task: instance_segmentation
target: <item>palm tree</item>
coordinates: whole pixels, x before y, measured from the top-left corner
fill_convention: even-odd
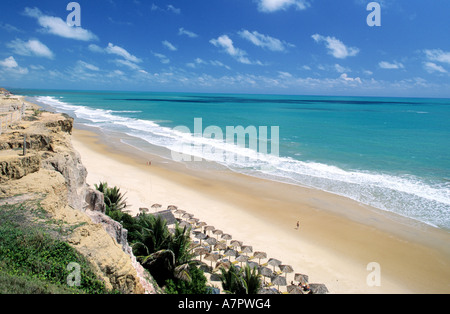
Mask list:
[[[257,294],[261,287],[261,277],[258,272],[256,268],[251,268],[248,265],[243,268],[242,273],[242,282],[244,285],[246,292],[246,294]]]
[[[193,259],[193,255],[190,243],[189,231],[186,227],[182,228],[176,225],[174,234],[171,235],[167,227],[166,221],[159,216],[155,217],[154,215],[142,214],[139,216],[141,231],[135,232],[135,236],[140,240],[133,244],[133,251],[144,267],[150,271],[160,285],[165,283],[166,280],[175,278],[186,281],[191,281],[191,277],[189,270],[198,262]]]
[[[191,243],[191,239],[189,234],[190,230],[185,227],[180,227],[177,222],[175,226],[174,234],[171,237],[168,248],[175,254],[175,260],[176,264],[181,265],[186,263],[190,261],[194,258],[193,250],[190,245]]]
[[[170,234],[168,230],[166,221],[159,216],[156,217],[152,215],[146,214],[141,214],[138,218],[138,223],[141,230],[137,230],[135,233],[135,237],[140,240],[134,243],[133,247],[136,256],[141,256],[139,257],[147,256],[163,249],[168,249],[170,240]]]
[[[126,193],[122,194],[120,191],[120,188],[115,187],[109,188],[107,182],[100,182],[99,185],[95,184],[96,189],[104,194],[104,200],[106,207],[106,214],[109,215],[117,211],[121,212],[128,206],[126,202],[127,199],[125,197]]]
[[[230,294],[244,294],[244,290],[245,290],[241,282],[240,275],[240,271],[233,265],[232,264],[228,270],[227,270],[223,267],[221,267],[221,273],[219,276],[222,283],[222,286],[225,292],[225,293]]]
[[[221,272],[220,278],[222,283],[222,286],[226,293],[243,294],[257,294],[261,286],[261,280],[260,276],[257,272],[256,268],[251,269],[248,265],[239,270],[232,264],[228,271],[222,267]]]

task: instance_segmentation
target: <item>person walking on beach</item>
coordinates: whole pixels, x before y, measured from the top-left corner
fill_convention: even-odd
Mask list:
[[[296,228],[298,231],[299,227],[299,221],[297,221]]]

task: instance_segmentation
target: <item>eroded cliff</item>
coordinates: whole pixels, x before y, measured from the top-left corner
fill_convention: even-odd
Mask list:
[[[28,108],[22,121],[14,124],[5,132],[0,135],[0,200],[13,202],[22,199],[38,199],[43,209],[55,219],[70,227],[71,232],[67,234],[65,240],[87,258],[108,289],[113,289],[126,293],[156,293],[151,277],[136,260],[127,242],[127,231],[118,223],[104,215],[103,195],[86,184],[87,171],[81,162],[80,157],[71,144],[71,134],[74,120],[66,115],[46,112],[38,112],[35,105],[28,103]],[[26,154],[24,155],[24,145],[26,145]]]

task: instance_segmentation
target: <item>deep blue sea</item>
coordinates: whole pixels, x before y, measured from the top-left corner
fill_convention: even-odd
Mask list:
[[[25,90],[21,89],[11,91],[17,94],[30,96],[28,100],[48,105],[55,110],[70,114],[79,123],[129,135],[145,143],[168,148],[174,153],[187,151],[198,159],[212,160],[237,172],[319,189],[348,197],[383,210],[393,212],[431,225],[450,230],[450,99],[392,98],[267,95],[164,93],[134,92]],[[239,130],[238,126],[249,133],[242,132],[235,136],[226,127]],[[201,124],[193,125],[196,118],[201,120]],[[225,137],[231,133],[234,138]]]

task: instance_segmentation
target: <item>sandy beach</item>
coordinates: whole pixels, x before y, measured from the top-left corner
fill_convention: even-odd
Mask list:
[[[173,204],[185,210],[201,220],[222,230],[248,245],[253,246],[254,251],[266,251],[269,257],[277,258],[285,264],[292,265],[295,272],[309,275],[309,283],[324,283],[331,293],[450,293],[450,260],[449,233],[399,216],[374,209],[346,198],[312,189],[245,176],[228,171],[211,170],[205,171],[191,170],[180,164],[141,151],[121,143],[118,139],[106,142],[95,132],[79,128],[74,130],[72,141],[88,171],[87,181],[91,186],[101,181],[120,187],[127,197],[131,213],[136,214],[141,206],[149,208],[152,204],[159,203],[166,207]],[[380,266],[380,286],[368,285],[367,277],[371,278],[374,269],[366,267],[374,262]],[[288,283],[293,279],[293,274],[287,274]],[[296,229],[296,221],[300,221],[300,229]],[[151,167],[146,163],[152,160]]]

